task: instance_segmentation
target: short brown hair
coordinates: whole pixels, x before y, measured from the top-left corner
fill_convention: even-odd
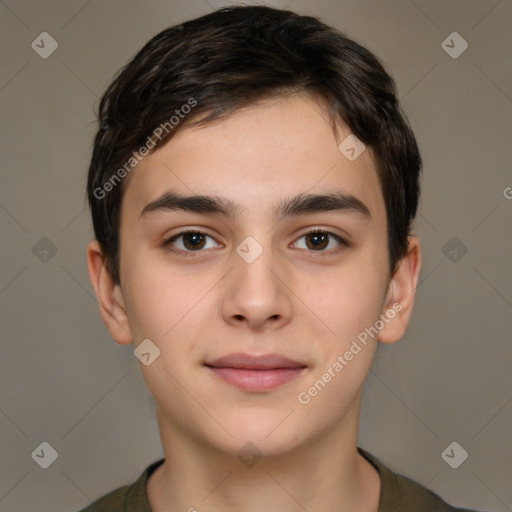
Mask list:
[[[119,236],[121,202],[125,185],[104,187],[106,183],[127,173],[120,171],[139,149],[152,140],[152,151],[164,144],[183,127],[202,114],[200,124],[225,117],[234,111],[264,98],[299,91],[310,92],[325,100],[334,130],[336,121],[343,121],[355,136],[374,151],[388,222],[389,269],[392,274],[407,250],[411,222],[416,213],[420,189],[421,159],[413,132],[399,105],[394,82],[374,55],[360,45],[315,18],[264,6],[235,6],[225,8],[167,29],[154,36],[120,72],[101,98],[98,116],[99,123],[88,174],[87,193],[95,235],[101,246],[109,273],[116,283],[120,283]],[[196,103],[190,115],[167,130],[164,136],[155,137],[155,130],[169,121],[192,97]]]

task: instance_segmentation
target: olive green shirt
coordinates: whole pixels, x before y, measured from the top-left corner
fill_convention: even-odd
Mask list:
[[[393,472],[372,455],[359,447],[357,451],[374,466],[380,475],[381,483],[380,499],[378,512],[478,512],[472,510],[453,507],[444,501],[440,497],[409,478]],[[149,477],[156,468],[163,463],[165,459],[160,459],[147,467],[140,476],[137,481],[132,484],[121,487],[105,495],[84,509],[78,512],[151,512],[146,491],[146,484]]]

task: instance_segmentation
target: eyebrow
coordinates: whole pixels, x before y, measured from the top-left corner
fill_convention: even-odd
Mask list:
[[[291,198],[285,198],[276,204],[273,211],[273,220],[278,222],[287,217],[326,212],[354,213],[370,221],[371,217],[369,209],[362,201],[350,194],[340,191],[331,193],[325,194],[299,194]],[[182,211],[210,215],[221,215],[233,221],[242,211],[239,205],[229,199],[217,196],[201,195],[184,196],[170,190],[145,206],[140,213],[139,219],[147,216],[151,213],[162,211],[166,212],[177,211]]]

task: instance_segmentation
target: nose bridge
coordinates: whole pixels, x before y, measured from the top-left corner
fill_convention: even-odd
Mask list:
[[[273,252],[269,236],[260,244],[254,237],[250,236],[244,239],[236,248],[237,258],[235,273],[238,287],[246,287],[254,294],[270,296],[276,293],[278,287],[277,278],[275,274],[278,266],[277,262],[278,258]],[[260,240],[264,237],[260,236]]]
[[[269,319],[280,319],[284,321],[291,314],[291,307],[290,298],[282,281],[284,269],[280,262],[283,258],[273,252],[269,236],[260,235],[261,243],[252,236],[247,237],[236,247],[235,262],[235,266],[228,276],[224,298],[223,311],[227,321],[244,319],[254,326],[264,323]]]

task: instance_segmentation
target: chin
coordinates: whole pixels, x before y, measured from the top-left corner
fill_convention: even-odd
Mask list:
[[[292,419],[293,413],[289,418],[285,419],[287,414],[292,410],[284,409],[287,413],[272,411],[249,411],[241,412],[237,418],[225,424],[226,428],[234,437],[224,436],[224,440],[228,443],[229,447],[227,446],[229,452],[236,454],[245,446],[249,443],[255,446],[263,455],[277,455],[284,454],[300,444],[299,434],[299,430],[295,423],[296,419]]]

